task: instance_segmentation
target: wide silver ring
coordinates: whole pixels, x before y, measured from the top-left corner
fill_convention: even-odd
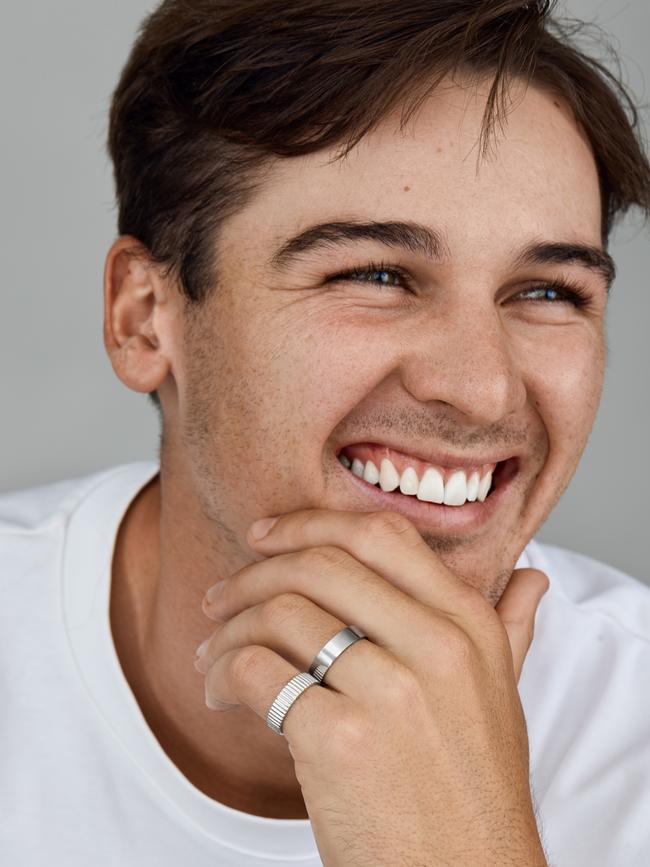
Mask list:
[[[309,674],[313,676],[318,682],[322,684],[326,673],[332,664],[344,651],[361,638],[367,638],[367,636],[357,627],[351,625],[341,630],[330,639],[318,653],[314,659],[309,669]]]
[[[283,734],[283,726],[284,720],[290,708],[296,700],[305,690],[311,686],[319,684],[319,681],[306,672],[301,672],[293,677],[280,691],[270,707],[267,716],[267,726],[279,734]]]

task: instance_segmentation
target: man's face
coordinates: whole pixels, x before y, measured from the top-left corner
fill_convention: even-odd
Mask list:
[[[175,455],[165,456],[185,473],[214,531],[246,560],[252,559],[243,537],[253,519],[312,507],[370,511],[384,509],[405,513],[446,565],[496,603],[524,546],[545,520],[570,481],[587,440],[599,404],[605,364],[604,321],[607,297],[605,277],[581,259],[523,264],[515,260],[531,244],[576,244],[600,247],[600,198],[596,168],[590,149],[565,108],[538,89],[512,90],[516,103],[488,159],[477,164],[477,142],[487,92],[445,82],[401,133],[395,112],[361,142],[345,160],[329,162],[337,149],[275,162],[255,199],[224,225],[219,241],[219,286],[198,314],[187,320],[184,349],[172,368],[176,383],[174,417],[183,435]],[[458,458],[477,465],[514,457],[495,471],[495,487],[484,502],[445,506],[396,491],[388,492],[358,477],[338,460],[342,452],[351,459],[390,458],[399,473],[412,465],[419,482],[429,465],[448,478]],[[415,223],[438,235],[438,249],[395,245],[395,230],[381,229],[382,238],[351,238],[300,244],[278,264],[272,258],[290,239],[321,223]],[[583,308],[544,288],[553,280],[573,281],[589,300]]]

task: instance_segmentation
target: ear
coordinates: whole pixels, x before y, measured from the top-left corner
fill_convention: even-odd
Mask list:
[[[126,386],[137,392],[150,392],[156,390],[170,373],[171,365],[165,317],[170,311],[170,289],[145,247],[134,237],[122,236],[114,242],[107,256],[104,273],[104,342],[115,373]]]

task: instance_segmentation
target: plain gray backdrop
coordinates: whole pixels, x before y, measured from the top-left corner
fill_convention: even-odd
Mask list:
[[[116,233],[111,170],[105,149],[108,101],[141,19],[155,4],[132,0],[23,0],[2,5],[0,33],[0,87],[2,91],[2,202],[0,206],[3,283],[3,300],[0,321],[0,446],[0,490],[4,491],[84,474],[122,462],[157,457],[158,418],[145,397],[130,392],[116,379],[105,355],[102,340],[102,276],[104,257]],[[617,230],[610,249],[619,267],[608,314],[609,361],[602,403],[592,436],[573,482],[536,538],[597,557],[650,584],[647,550],[648,524],[650,399],[648,394],[650,231],[636,214]],[[649,64],[650,6],[646,0],[570,0],[558,10],[598,23],[610,36],[624,63],[625,81],[645,107]],[[649,113],[642,108],[643,123],[647,129]]]

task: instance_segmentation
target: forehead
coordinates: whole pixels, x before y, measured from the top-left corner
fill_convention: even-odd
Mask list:
[[[445,79],[401,130],[399,105],[342,160],[333,160],[338,147],[275,162],[255,198],[230,222],[233,233],[255,237],[258,252],[265,239],[277,242],[308,223],[335,218],[413,220],[444,230],[451,247],[480,239],[496,245],[539,235],[600,243],[601,204],[597,169],[589,143],[567,106],[555,94],[515,81],[510,90],[508,112],[500,129],[498,123],[486,158],[479,155],[479,138],[489,83],[461,84]]]

